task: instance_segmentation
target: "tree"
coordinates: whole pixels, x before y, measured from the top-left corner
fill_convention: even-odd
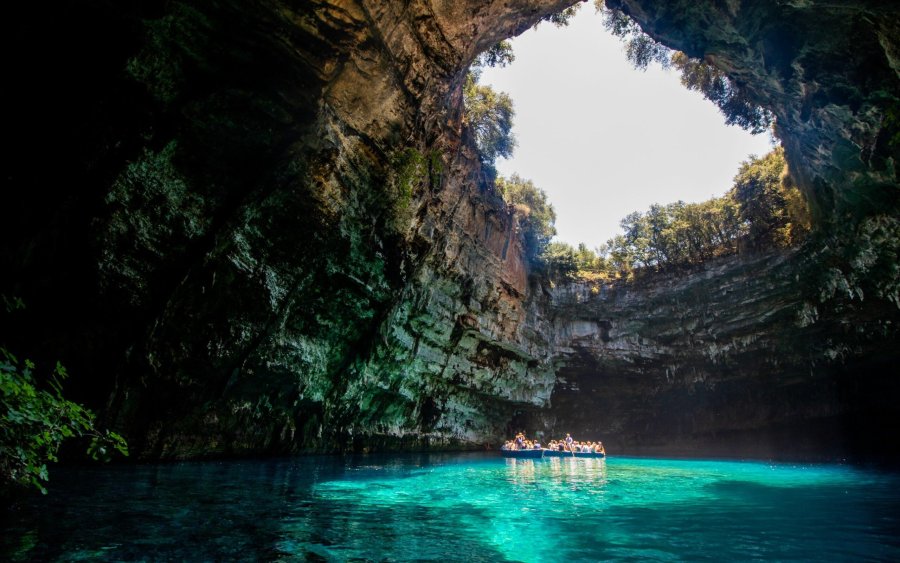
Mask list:
[[[464,87],[465,121],[474,134],[482,165],[492,176],[496,176],[494,165],[497,157],[509,158],[517,144],[511,131],[515,114],[511,98],[506,93],[494,91],[490,86],[479,84],[482,69],[486,66],[493,67],[497,66],[504,67],[515,60],[511,42],[504,40],[495,44],[477,56],[470,67]],[[542,17],[535,25],[535,28],[543,22],[549,22],[558,27],[566,27],[580,8],[579,4]]]
[[[550,242],[541,254],[541,261],[542,269],[550,279],[557,280],[574,279],[579,271],[578,262],[575,250],[570,244],[562,242]]]
[[[746,226],[749,239],[754,246],[786,246],[802,237],[809,227],[809,213],[801,194],[790,178],[784,156],[783,150],[780,146],[762,158],[753,157],[742,164],[735,178],[731,193],[740,210],[740,216]]]
[[[762,133],[770,128],[774,119],[771,113],[757,104],[744,86],[733,80],[723,72],[709,64],[689,57],[681,51],[672,54],[671,64],[681,72],[681,83],[688,89],[700,92],[704,97],[717,105],[724,116],[727,124],[740,126],[754,134]]]
[[[652,204],[647,212],[631,212],[620,223],[623,233],[611,239],[601,247],[598,258],[607,272],[618,271],[626,275],[636,268],[662,268],[697,264],[714,257],[737,253],[740,240],[747,246],[759,248],[797,244],[810,229],[810,218],[807,204],[790,177],[783,156],[783,150],[779,147],[762,158],[752,158],[742,164],[731,190],[723,196],[698,203],[675,202],[666,205]],[[586,269],[579,264],[579,270]]]
[[[57,461],[58,450],[65,440],[80,438],[90,438],[87,454],[95,460],[107,460],[114,450],[128,456],[126,441],[116,433],[97,429],[94,424],[95,416],[90,410],[63,397],[62,383],[68,376],[66,369],[58,361],[54,370],[44,378],[45,384],[40,385],[35,375],[35,364],[27,359],[21,362],[5,348],[0,345],[0,405],[3,415],[0,421],[0,488],[4,489],[11,486],[34,487],[46,494],[44,484],[49,478],[47,463]],[[21,300],[10,300],[2,296],[8,313],[12,311],[11,303],[15,303],[17,308],[25,308]]]
[[[514,173],[509,179],[499,177],[496,181],[496,188],[508,205],[513,206],[519,215],[527,256],[533,261],[537,261],[552,238],[556,233],[555,225],[556,215],[554,208],[549,202],[545,192],[533,184],[531,180],[524,179]]]
[[[64,367],[58,363],[48,379],[49,389],[41,389],[33,376],[35,364],[27,359],[20,364],[14,356],[4,348],[0,348],[0,400],[4,413],[0,428],[0,482],[4,485],[32,486],[46,493],[43,483],[49,479],[47,463],[57,461],[57,454],[63,441],[71,438],[91,437],[88,453],[93,459],[107,459],[114,449],[127,456],[127,447],[123,438],[114,432],[102,432],[94,427],[94,414],[79,404],[66,400],[62,394],[62,380],[68,377]]]
[[[516,144],[515,138],[511,131],[515,114],[511,98],[505,93],[494,91],[490,86],[477,84],[476,77],[470,73],[464,86],[465,122],[473,133],[482,165],[492,171],[497,157],[511,157]]]
[[[533,27],[536,27],[544,22],[549,22],[558,27],[564,27],[569,25],[570,21],[577,13],[581,6],[580,3],[557,12],[545,16]]]
[[[506,39],[495,44],[485,51],[478,55],[470,68],[470,73],[473,74],[476,82],[480,79],[481,70],[485,67],[505,67],[510,64],[515,60],[515,56],[512,50],[512,44]]]
[[[728,125],[737,125],[756,135],[769,129],[774,119],[772,114],[757,103],[754,97],[742,83],[736,81],[720,70],[704,61],[690,57],[679,51],[674,51],[647,35],[635,21],[622,11],[607,7],[604,0],[595,0],[596,9],[604,14],[604,26],[614,35],[622,39],[625,44],[627,59],[638,69],[644,70],[652,63],[657,63],[666,68],[673,66],[681,73],[681,83],[690,90],[698,91],[706,98],[718,106]]]

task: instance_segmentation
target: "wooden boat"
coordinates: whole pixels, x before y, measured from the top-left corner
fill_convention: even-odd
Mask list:
[[[525,459],[537,459],[553,457],[573,458],[605,458],[605,453],[596,453],[574,452],[543,449],[539,450],[535,449],[529,450],[501,450],[502,456],[506,458]]]

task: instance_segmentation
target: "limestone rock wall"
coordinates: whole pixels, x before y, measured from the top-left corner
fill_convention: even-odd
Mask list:
[[[461,448],[494,443],[520,423],[539,421],[545,428],[604,432],[625,448],[652,444],[651,435],[697,445],[727,429],[753,429],[858,411],[879,389],[851,379],[864,390],[841,398],[806,393],[817,386],[798,380],[823,358],[856,365],[872,351],[895,350],[896,334],[879,323],[884,311],[808,305],[809,291],[790,293],[792,269],[771,256],[774,279],[740,263],[724,263],[718,276],[691,277],[646,288],[614,288],[601,300],[582,287],[550,287],[529,275],[515,218],[486,182],[461,121],[461,90],[467,66],[478,52],[570,4],[571,0],[529,0],[518,2],[329,0],[224,2],[67,3],[49,11],[35,5],[18,5],[3,38],[10,80],[5,92],[13,147],[7,156],[0,260],[2,295],[23,297],[28,308],[12,312],[2,327],[2,343],[45,366],[60,359],[74,376],[67,394],[101,411],[106,423],[126,434],[137,457],[149,458],[379,448]],[[860,217],[896,215],[896,18],[889,4],[751,3],[624,2],[652,34],[692,54],[709,56],[752,86],[776,114],[789,155],[826,220],[854,210]],[[859,271],[878,271],[885,244],[858,255]],[[742,424],[721,414],[721,403],[742,393]],[[789,394],[764,393],[759,373],[770,373]],[[584,418],[571,405],[585,400],[602,408],[600,418]],[[882,220],[869,230],[875,242],[896,223]],[[703,393],[690,419],[680,414],[698,389]],[[850,274],[828,269],[834,294]],[[888,300],[897,283],[889,273],[878,295]],[[816,322],[794,329],[797,314]],[[861,335],[845,338],[848,327],[862,326]],[[835,380],[813,375],[827,389]]]
[[[897,456],[897,449],[879,440],[882,427],[896,425],[899,413],[893,401],[900,389],[892,368],[898,343],[897,314],[877,301],[865,304],[845,302],[842,308],[814,320],[809,317],[809,292],[803,272],[816,263],[807,250],[718,259],[698,270],[604,285],[577,283],[556,286],[538,305],[548,320],[559,371],[549,407],[531,410],[519,419],[519,425],[561,436],[567,431],[584,438],[603,439],[611,451],[673,455],[715,455],[833,459],[879,454]]]
[[[898,206],[897,186],[900,157],[900,68],[897,56],[900,33],[900,9],[894,2],[868,1],[836,3],[815,0],[762,2],[742,1],[703,1],[611,0],[606,3],[633,16],[648,33],[669,46],[705,60],[723,70],[777,117],[777,134],[784,144],[788,162],[822,221],[844,221],[851,217],[886,211],[895,213]]]
[[[494,41],[525,29],[565,2],[521,2],[514,7],[473,2],[226,2],[176,2],[114,8],[98,1],[45,16],[35,8],[20,7],[20,32],[10,37],[10,50],[24,54],[14,69],[13,105],[31,110],[38,122],[18,121],[12,135],[22,137],[9,171],[16,221],[4,224],[4,295],[22,296],[32,306],[13,321],[23,330],[3,332],[8,346],[49,363],[59,357],[79,378],[72,395],[104,411],[107,421],[127,435],[137,456],[160,457],[375,447],[471,447],[505,432],[513,403],[547,401],[553,374],[533,365],[528,342],[521,337],[527,276],[515,218],[485,181],[460,123],[461,87],[469,60]],[[57,52],[67,66],[81,65],[80,90],[60,100],[47,100],[57,76],[36,71],[41,51]],[[57,166],[42,166],[42,130],[60,131]],[[46,41],[27,53],[20,43],[47,31]],[[408,174],[402,156],[417,155],[425,165]]]

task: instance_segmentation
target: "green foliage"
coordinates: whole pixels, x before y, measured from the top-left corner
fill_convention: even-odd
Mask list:
[[[773,121],[772,113],[759,106],[752,98],[746,89],[715,67],[697,59],[693,59],[681,52],[675,52],[671,58],[671,64],[681,72],[681,83],[688,89],[700,92],[704,97],[717,105],[725,117],[727,124],[740,126],[754,134],[759,134],[769,129]]]
[[[646,34],[635,21],[622,11],[608,8],[604,0],[596,0],[595,5],[604,15],[604,26],[614,35],[621,38],[625,43],[627,59],[638,69],[644,70],[652,63],[657,63],[666,68],[673,67],[680,71],[682,84],[688,89],[700,92],[704,97],[717,105],[725,118],[727,124],[740,126],[754,134],[761,133],[769,129],[773,121],[772,113],[759,106],[746,88],[715,67],[703,61],[691,58],[681,51],[673,51]]]
[[[748,238],[752,245],[759,247],[786,246],[797,242],[808,232],[810,225],[809,211],[801,195],[788,174],[782,148],[779,147],[762,158],[752,158],[741,165],[730,194],[740,207],[740,216],[747,228]]]
[[[808,208],[802,195],[793,183],[787,171],[782,149],[778,148],[762,158],[753,158],[742,164],[732,189],[723,196],[698,203],[675,202],[665,205],[653,204],[647,212],[632,212],[620,222],[624,234],[611,238],[600,250],[597,271],[628,276],[636,269],[694,265],[712,258],[736,253],[741,248],[767,248],[794,245],[805,237],[810,225]]]
[[[3,309],[7,312],[11,312],[19,310],[25,309],[25,304],[23,300],[19,297],[15,296],[9,297],[4,294],[0,295],[0,300],[2,300],[3,305]]]
[[[511,98],[505,93],[494,91],[490,86],[477,84],[477,76],[470,73],[464,87],[465,122],[473,133],[481,162],[488,170],[493,171],[495,162],[498,157],[508,158],[512,155],[516,142],[511,131],[515,112]]]
[[[472,65],[472,72],[475,73],[476,81],[480,76],[480,69],[484,67],[505,67],[510,64],[515,60],[515,56],[512,50],[512,45],[507,39],[494,45],[487,50],[480,54]]]
[[[603,279],[609,277],[609,268],[605,259],[582,243],[576,247],[564,242],[550,242],[540,257],[544,272],[548,275],[551,280],[582,279]]]
[[[439,184],[443,168],[439,151],[433,150],[425,154],[412,147],[408,147],[394,153],[390,159],[389,189],[390,203],[394,227],[401,228],[403,224],[409,217],[409,207],[416,189],[426,183],[432,186]]]
[[[33,486],[46,494],[43,484],[49,479],[47,463],[58,461],[57,455],[62,442],[68,439],[82,437],[91,437],[87,453],[94,460],[109,460],[113,451],[128,455],[127,445],[121,436],[113,432],[101,432],[94,427],[94,414],[79,404],[66,400],[62,394],[62,383],[69,375],[59,362],[47,380],[49,390],[39,389],[34,377],[35,364],[27,359],[20,363],[14,355],[0,346],[0,400],[4,413],[0,426],[0,479],[7,485]]]
[[[392,173],[390,184],[393,192],[395,207],[399,210],[405,210],[409,204],[416,186],[425,181],[428,176],[428,170],[426,158],[422,153],[413,148],[406,148],[397,152],[391,157],[390,162]]]
[[[472,64],[470,71],[474,76],[476,83],[480,77],[482,67],[504,67],[512,63],[515,59],[511,42],[506,39],[497,43],[478,55]],[[577,13],[581,5],[576,5],[542,17],[533,27],[536,28],[543,22],[549,22],[558,27],[564,27],[569,25],[570,21]]]
[[[595,5],[598,11],[602,12],[604,27],[615,36],[620,38],[625,42],[626,54],[627,58],[637,69],[644,70],[652,63],[657,63],[666,68],[670,65],[671,49],[659,43],[643,32],[639,25],[622,11],[607,8],[604,0],[596,0]]]
[[[497,189],[507,204],[514,207],[520,218],[519,226],[522,230],[526,253],[530,260],[537,261],[556,232],[555,226],[556,214],[544,191],[534,185],[532,181],[524,179],[515,174],[508,179],[500,177],[496,181]]]
[[[621,224],[624,234],[607,242],[603,252],[609,254],[611,263],[625,271],[635,268],[693,264],[717,256],[733,252],[736,248],[735,241],[742,232],[736,204],[726,196],[699,203],[688,204],[681,201],[665,205],[654,204],[646,213],[634,212],[622,220]]]
[[[551,242],[545,248],[540,257],[540,264],[544,273],[552,280],[559,280],[576,279],[579,270],[575,250],[570,244],[562,242]]]
[[[549,22],[558,27],[565,27],[569,25],[570,21],[577,13],[581,6],[580,3],[557,12],[545,16],[533,27],[536,27],[544,22]]]

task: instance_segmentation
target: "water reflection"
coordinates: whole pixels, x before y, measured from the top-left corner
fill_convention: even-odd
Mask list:
[[[563,458],[556,457],[539,460],[506,458],[506,474],[508,482],[518,485],[533,485],[538,480],[551,482],[557,485],[597,486],[601,487],[606,484],[607,476],[606,460],[602,458]]]
[[[900,560],[899,477],[837,466],[790,467],[728,462],[686,462],[669,460],[552,458],[541,460],[502,459],[497,455],[363,458],[307,458],[258,462],[199,463],[56,471],[50,495],[0,521],[0,560],[359,560],[574,561],[712,558],[726,560],[774,559]]]

